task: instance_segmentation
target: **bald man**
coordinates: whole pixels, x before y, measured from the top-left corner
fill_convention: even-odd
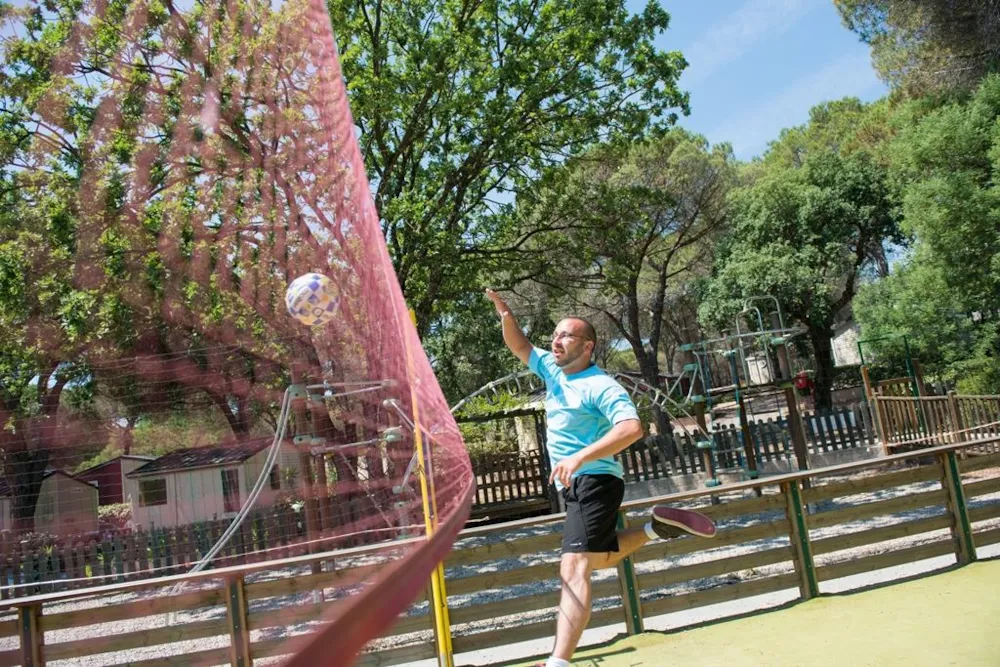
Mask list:
[[[560,571],[562,589],[554,650],[543,667],[567,667],[591,614],[591,575],[594,570],[612,567],[652,539],[666,539],[688,533],[704,537],[714,537],[716,529],[710,518],[697,512],[664,506],[654,506],[648,523],[618,532],[617,515],[624,496],[623,468],[613,456],[644,436],[636,408],[625,390],[591,361],[597,338],[594,328],[585,318],[571,317],[559,321],[552,335],[550,352],[535,348],[527,339],[505,301],[491,289],[485,292],[501,318],[504,341],[511,352],[546,384],[547,447],[552,467],[549,483],[555,483],[566,507]]]

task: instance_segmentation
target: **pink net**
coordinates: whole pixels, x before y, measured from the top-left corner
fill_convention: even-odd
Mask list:
[[[6,298],[21,304],[2,354],[2,514],[5,598],[21,596],[383,543],[398,546],[375,570],[354,570],[337,583],[346,601],[325,610],[324,623],[302,626],[298,642],[269,647],[268,654],[298,653],[300,664],[319,664],[317,654],[351,656],[416,598],[467,517],[472,481],[470,463],[400,293],[371,196],[325,7],[317,0],[218,2],[176,5],[147,0],[132,3],[96,0],[74,14],[36,5],[7,21],[8,34],[26,36],[34,19],[63,29],[50,63],[51,79],[36,99],[22,102],[39,131],[3,169],[38,200],[21,202],[28,214],[45,206],[46,232],[30,219],[0,227],[6,242],[37,232],[39,253],[23,257],[24,290]],[[330,323],[310,329],[288,315],[283,297],[290,281],[309,272],[324,274],[336,287],[335,315]],[[420,432],[431,490],[432,539],[427,533],[415,439]]]

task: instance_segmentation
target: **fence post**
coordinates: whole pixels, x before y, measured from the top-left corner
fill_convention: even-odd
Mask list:
[[[43,663],[43,654],[44,634],[40,627],[41,605],[36,603],[18,607],[18,625],[20,636],[20,655],[22,667],[40,667]]]
[[[794,564],[799,580],[800,595],[802,599],[807,600],[819,595],[818,584],[803,504],[798,480],[782,483],[781,488],[786,501],[786,514],[789,524],[790,541],[795,555]]]
[[[784,391],[788,413],[787,421],[794,452],[799,470],[808,470],[808,450],[803,427],[802,417],[799,411],[794,389],[790,384],[785,384]]]
[[[960,564],[966,564],[977,560],[976,550],[959,469],[957,462],[958,458],[955,451],[950,451],[939,455],[943,471],[941,483],[946,492],[948,508],[952,515],[953,524],[951,528],[951,532],[956,546],[956,556]]]
[[[248,621],[248,610],[243,575],[239,575],[226,578],[226,596],[227,616],[230,628],[230,662],[233,667],[250,667],[251,663],[249,626]]]
[[[618,577],[622,590],[623,607],[625,611],[625,618],[627,633],[631,635],[639,634],[644,632],[644,628],[640,598],[640,591],[632,559],[628,556],[620,560],[617,566]],[[627,520],[624,510],[619,510],[617,520],[618,530],[627,528]]]
[[[961,413],[958,404],[957,396],[955,391],[949,391],[948,394],[949,409],[951,417],[953,433],[952,444],[961,441],[959,434],[964,430],[964,425]]]

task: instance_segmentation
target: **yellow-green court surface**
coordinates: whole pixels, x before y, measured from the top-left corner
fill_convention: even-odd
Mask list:
[[[762,665],[847,666],[928,666],[951,665],[1000,667],[1000,560],[991,560],[915,580],[856,593],[825,596],[777,610],[672,633],[647,633],[581,651],[574,657],[574,667],[679,667],[702,666],[746,667]],[[504,664],[530,665],[536,661]]]

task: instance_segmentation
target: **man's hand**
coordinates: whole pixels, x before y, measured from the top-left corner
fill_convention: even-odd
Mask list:
[[[502,316],[510,312],[509,306],[506,303],[496,292],[490,289],[485,289],[486,295],[491,301],[495,307],[498,314]]]
[[[528,363],[532,347],[530,342],[523,333],[505,301],[494,291],[490,289],[486,289],[485,293],[495,307],[497,312],[500,316],[504,342],[516,357],[524,364]]]
[[[563,487],[569,487],[571,484],[571,476],[583,465],[583,459],[576,455],[574,455],[563,459],[554,467],[550,476],[549,481],[550,485],[554,480],[558,480]]]

